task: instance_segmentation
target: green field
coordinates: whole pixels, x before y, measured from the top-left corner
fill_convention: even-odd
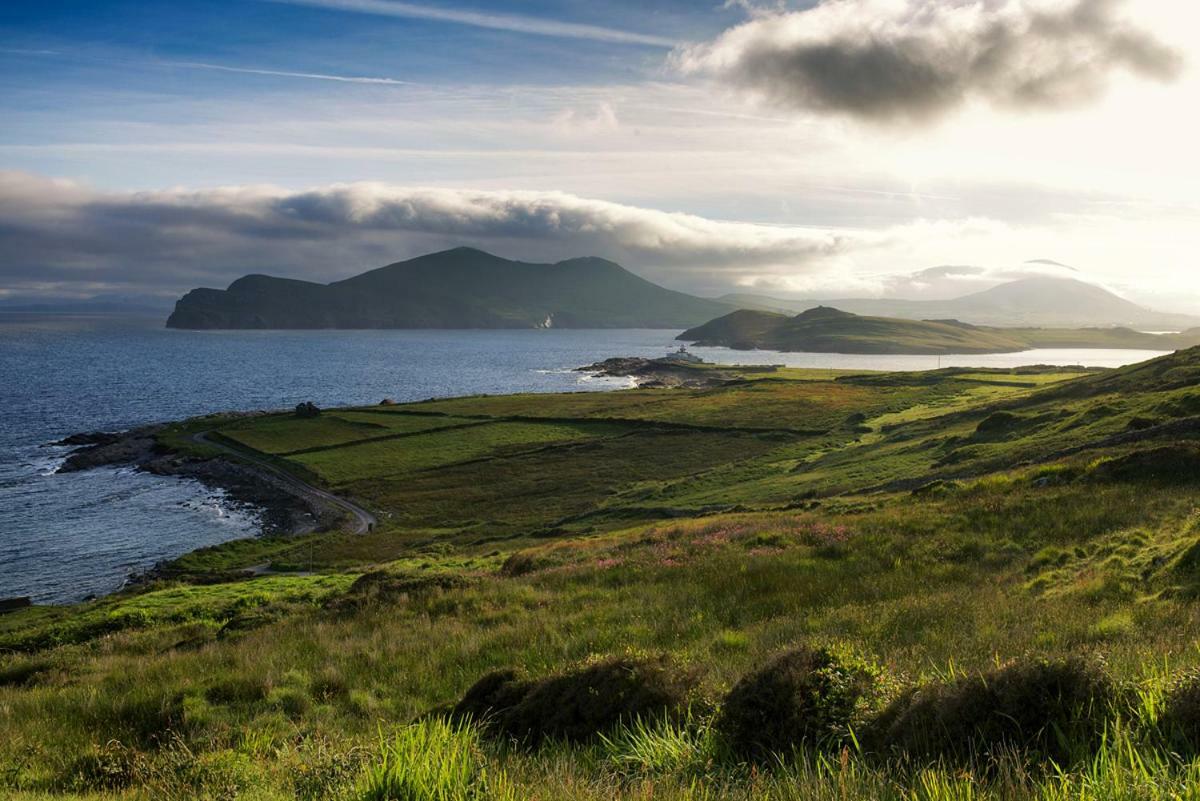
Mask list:
[[[176,577],[72,607],[35,608],[0,616],[0,783],[14,798],[485,799],[1200,799],[1199,722],[1200,699],[1181,690],[1200,665],[1200,359],[1199,348],[1117,371],[945,370],[924,373],[752,372],[716,389],[477,397],[328,411],[313,419],[281,415],[188,421],[163,433],[164,444],[205,452],[189,435],[208,430],[373,509],[381,521],[374,531],[243,540],[189,554],[174,563]],[[515,666],[531,681],[578,675],[613,658],[666,661],[691,681],[686,712],[620,723],[578,743],[548,734],[535,745],[495,735],[494,722],[438,716],[488,671]],[[939,716],[923,733],[970,718],[978,731],[1046,701],[1045,687],[989,718],[952,694],[986,672],[999,687],[998,668],[1041,660],[1082,660],[1114,687],[1110,701],[1020,731],[1044,749],[1008,740],[993,751],[928,755],[906,746],[889,711],[925,698]],[[870,676],[870,691],[844,711],[837,728],[766,755],[741,752],[727,725],[739,680],[777,656],[803,645]],[[1091,715],[1104,718],[1093,740],[1069,727]],[[265,563],[274,571],[251,578],[237,571]],[[576,702],[563,695],[551,707],[559,718]]]

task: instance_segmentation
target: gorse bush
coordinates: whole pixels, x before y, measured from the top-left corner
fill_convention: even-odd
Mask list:
[[[873,668],[860,660],[842,657],[827,649],[802,647],[785,653],[740,680],[725,698],[716,726],[735,753],[760,760],[778,754],[788,754],[803,746],[821,746],[842,741],[868,705],[875,689],[877,676]]]
[[[989,672],[916,688],[900,696],[873,722],[867,739],[873,748],[922,762],[943,761],[954,763],[995,764],[1014,754],[1030,762],[1051,761],[1060,766],[1078,762],[1096,753],[1119,710],[1120,694],[1099,664],[1079,658],[1050,661],[1040,659],[1014,663]]]
[[[468,723],[457,723],[437,718],[429,718],[401,729],[389,742],[383,743],[381,756],[378,762],[365,769],[357,797],[363,801],[511,801],[516,801],[503,772],[491,766],[482,750],[477,728]]]
[[[582,741],[611,730],[620,723],[679,714],[686,706],[697,681],[692,673],[680,670],[661,659],[618,658],[587,666],[575,671],[534,681],[523,680],[513,671],[498,671],[485,676],[469,689],[451,715],[456,719],[474,718],[492,731],[531,745],[546,739]]]

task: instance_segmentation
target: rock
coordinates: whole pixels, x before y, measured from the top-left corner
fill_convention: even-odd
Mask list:
[[[684,361],[669,356],[661,359],[650,359],[639,357],[616,357],[575,369],[582,372],[593,372],[600,376],[634,378],[640,388],[709,388],[724,385],[738,377],[728,372]]]
[[[128,464],[139,464],[152,458],[158,451],[156,435],[163,427],[155,425],[136,429],[119,434],[90,434],[74,435],[64,440],[87,441],[91,443],[79,448],[71,453],[57,472],[67,473],[104,466]]]
[[[299,418],[313,418],[321,415],[321,410],[315,404],[310,401],[306,401],[298,404],[295,408],[295,416]]]
[[[49,444],[56,446],[64,446],[77,447],[112,444],[121,438],[122,434],[115,432],[92,432],[73,434],[63,439]]]
[[[5,598],[0,599],[0,614],[4,614],[32,606],[31,598],[27,596],[21,596],[17,597]]]

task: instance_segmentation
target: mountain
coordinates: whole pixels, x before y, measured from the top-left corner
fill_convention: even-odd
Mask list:
[[[170,308],[170,301],[161,297],[144,295],[100,295],[90,298],[79,299],[20,297],[8,298],[0,302],[0,312],[20,313],[91,315],[121,315],[158,316]]]
[[[677,339],[702,345],[804,352],[925,355],[1015,352],[1038,348],[1132,348],[1167,351],[1200,344],[1200,328],[1173,335],[1154,335],[1123,328],[1045,329],[984,327],[952,320],[911,320],[896,318],[858,315],[822,305],[793,316],[771,311],[739,310],[684,332]]]
[[[743,349],[844,353],[897,354],[981,353],[1018,351],[1026,349],[1025,343],[994,330],[988,330],[953,321],[915,321],[892,318],[860,316],[824,306],[807,310],[794,317],[770,311],[739,310],[681,334],[679,339],[701,345],[715,345]]]
[[[571,328],[682,328],[730,311],[725,304],[666,289],[636,276],[615,263],[599,258],[576,258],[552,264],[537,264],[508,260],[476,249],[461,247],[385,266],[336,283],[324,284],[252,274],[234,281],[226,290],[194,289],[179,300],[166,326],[187,329],[279,329],[524,328],[552,327]]]
[[[866,299],[854,298],[828,300],[786,299],[750,294],[726,295],[716,300],[741,308],[794,313],[824,304],[857,314],[914,319],[955,319],[978,325],[1070,328],[1074,327],[1123,326],[1143,330],[1182,330],[1200,325],[1200,317],[1180,314],[1157,312],[1138,305],[1100,287],[1075,279],[1052,277],[1031,277],[1003,284],[980,292],[949,300]]]

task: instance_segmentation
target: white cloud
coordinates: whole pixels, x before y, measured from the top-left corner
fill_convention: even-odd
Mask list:
[[[940,0],[826,0],[814,8],[797,12],[757,17],[704,44],[682,47],[675,55],[675,63],[684,73],[708,75],[786,108],[844,115],[876,122],[932,120],[973,100],[1014,109],[1052,109],[1083,104],[1103,95],[1115,73],[1123,72],[1157,81],[1171,81],[1181,70],[1182,57],[1152,34],[1118,14],[1119,0],[967,0],[951,3]]]

